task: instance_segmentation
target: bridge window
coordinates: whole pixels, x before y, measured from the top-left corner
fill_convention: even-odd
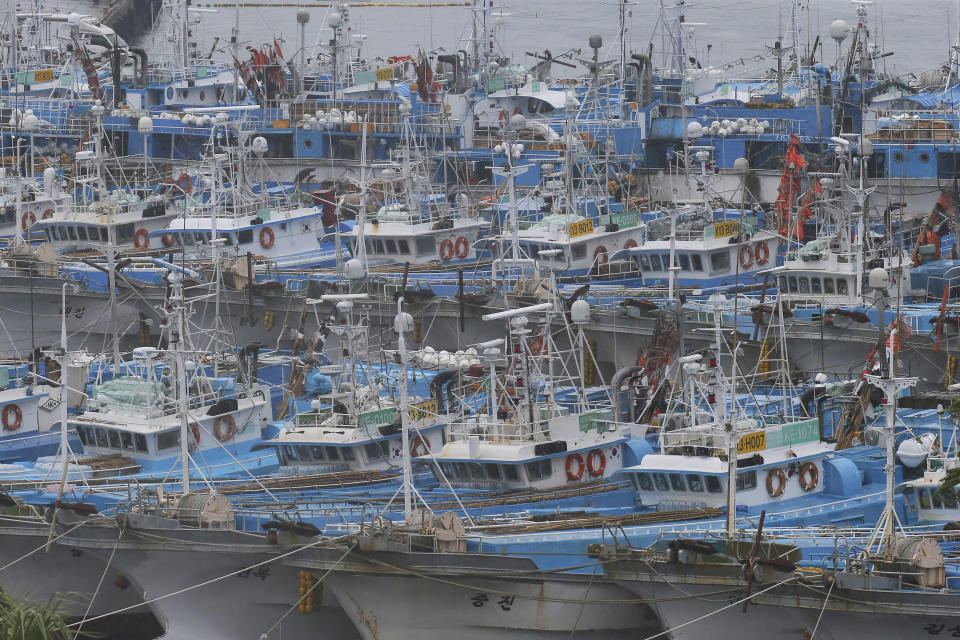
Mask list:
[[[157,447],[159,451],[178,447],[180,443],[180,435],[179,430],[171,430],[173,431],[168,431],[158,434],[157,439]]]
[[[639,258],[642,271],[647,271],[651,270],[650,261],[646,255],[640,255]]]
[[[825,277],[823,280],[824,294],[834,294],[835,292],[834,282],[833,278]]]
[[[687,486],[691,492],[704,492],[704,485],[702,480],[700,476],[696,474],[687,474]]]
[[[809,293],[810,289],[809,282],[808,278],[804,277],[799,277],[799,293]]]
[[[705,476],[707,491],[710,493],[723,493],[723,487],[718,476],[710,475]]]
[[[690,256],[686,254],[679,254],[678,259],[681,270],[686,271],[690,271]]]
[[[821,281],[819,277],[811,277],[810,280],[812,293],[816,294],[820,294],[822,291]]]
[[[396,247],[396,243],[394,239],[385,239],[385,249],[387,253],[392,254],[396,254],[397,252]]]
[[[314,461],[323,461],[325,458],[323,452],[323,446],[311,446],[310,448]]]
[[[297,451],[299,459],[303,462],[309,462],[313,460],[313,456],[311,452],[311,447],[306,445],[301,445],[297,447]]]
[[[797,278],[792,276],[788,278],[789,286],[789,293],[796,293],[798,289]]]
[[[419,238],[415,239],[416,251],[418,256],[433,255],[436,251],[436,244],[435,240],[432,236]]]
[[[651,480],[649,474],[645,473],[638,473],[635,475],[636,481],[636,485],[638,490],[649,491],[653,491],[653,485]]]
[[[703,271],[703,266],[701,256],[697,254],[694,254],[691,256],[692,260],[692,266],[694,271]]]
[[[573,245],[572,250],[572,257],[575,259],[585,258],[587,252],[585,243],[581,242]]]
[[[329,446],[325,448],[327,458],[331,461],[340,461],[339,449],[336,447]]]
[[[726,249],[722,251],[714,252],[710,254],[711,266],[711,270],[714,272],[720,272],[729,271],[730,267],[730,260],[729,253]]]
[[[929,491],[924,489],[919,491],[918,492],[920,507],[924,509],[931,509],[931,502],[930,498]]]
[[[501,474],[499,465],[491,463],[487,463],[484,465],[487,476],[492,480],[501,480]]]
[[[661,271],[662,269],[660,258],[660,256],[656,254],[651,254],[650,259],[651,271]]]
[[[670,478],[671,488],[675,491],[682,492],[686,492],[686,484],[682,475],[680,474],[674,473],[670,474]]]
[[[525,464],[529,480],[536,480],[551,477],[552,467],[550,459],[539,459]]]
[[[652,473],[655,486],[658,491],[668,491],[668,485],[666,475],[662,473]]]
[[[757,485],[757,475],[755,469],[743,472],[738,472],[736,479],[736,490],[739,492],[754,489]]]
[[[149,451],[148,450],[146,436],[142,434],[135,434],[134,439],[135,443],[136,451],[145,453]]]
[[[397,239],[397,245],[399,254],[404,255],[409,255],[410,253],[408,242],[406,239]]]
[[[238,232],[238,244],[249,244],[253,242],[253,229],[245,229]]]
[[[847,282],[845,278],[837,278],[837,293],[841,295],[846,295],[848,292]]]
[[[517,465],[511,464],[507,464],[503,466],[504,475],[504,479],[508,481],[520,481]]]

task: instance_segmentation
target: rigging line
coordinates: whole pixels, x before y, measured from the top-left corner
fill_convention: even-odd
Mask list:
[[[97,586],[90,600],[82,618],[79,623],[76,633],[78,637],[84,623],[87,619],[93,606],[95,600],[100,591],[107,573],[110,570],[112,562],[121,539],[126,529],[121,529],[109,558],[106,563],[104,569]]]
[[[671,634],[680,629],[705,619],[720,612],[748,601],[752,598],[783,585],[789,582],[797,580],[797,576],[792,576],[782,581],[774,584],[758,592],[756,592],[732,603],[726,605],[714,611],[689,621],[673,627],[667,630],[645,638],[644,640],[653,640]]]
[[[834,587],[836,583],[836,579],[832,580],[819,615],[817,621],[813,630],[810,636],[810,640],[813,640],[818,630],[821,621]]]
[[[41,550],[46,548],[50,542],[54,542],[60,538],[72,532],[76,529],[91,522],[89,520],[85,520],[70,528],[66,531],[48,541],[44,541],[43,545],[42,545],[15,559],[0,568],[0,574],[6,569],[16,564]],[[46,523],[44,523],[42,528],[46,529]]]
[[[277,561],[327,541],[322,539],[309,544],[297,547],[292,550],[267,559],[241,569],[232,571],[226,574],[162,595],[125,607],[90,618],[86,621],[91,622],[124,612],[192,591],[243,573]],[[67,626],[71,628],[75,627],[80,623],[74,623]]]
[[[357,545],[359,541],[357,540],[346,550],[336,562],[325,571],[297,602],[290,606],[286,612],[263,634],[260,636],[260,640],[266,640],[269,636],[284,619],[307,598],[311,596],[314,590],[321,585],[324,580],[352,551]]]

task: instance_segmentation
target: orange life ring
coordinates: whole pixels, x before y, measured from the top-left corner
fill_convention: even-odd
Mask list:
[[[175,244],[176,240],[174,234],[164,234],[162,237],[162,241],[163,245],[167,247],[171,247]]]
[[[513,111],[513,115],[522,115],[522,111],[520,107],[518,105]]]
[[[638,246],[638,244],[636,240],[632,238],[629,238],[624,244],[624,249],[627,249],[634,248]]]
[[[741,266],[745,269],[749,269],[753,264],[753,252],[750,246],[746,244],[740,246],[739,255],[739,259]]]
[[[218,417],[214,424],[214,434],[218,440],[223,441],[229,440],[231,438],[236,434],[236,423],[233,417],[229,415],[223,415]],[[223,425],[227,426],[225,430],[223,430]]]
[[[586,466],[582,457],[579,453],[575,453],[568,456],[566,462],[566,475],[569,481],[577,481],[581,479]],[[576,462],[576,470],[574,473],[573,466]]]
[[[177,180],[176,184],[181,191],[185,194],[190,193],[192,188],[192,182],[190,177],[187,173],[182,173]]]
[[[419,457],[430,453],[429,443],[420,435],[418,435],[411,444],[411,457]]]
[[[533,355],[539,355],[544,353],[544,341],[543,336],[539,335],[538,336],[531,338],[528,344],[529,351]]]
[[[190,424],[190,430],[192,431],[194,438],[194,442],[189,445],[190,450],[195,450],[199,448],[201,438],[199,429],[197,424]]]
[[[499,114],[499,123],[502,129],[507,126],[508,120],[507,112],[502,109]]]
[[[595,264],[599,266],[607,264],[608,260],[608,253],[606,247],[600,244],[596,249],[593,255],[593,259]]]
[[[807,462],[802,465],[798,478],[801,486],[804,491],[810,491],[817,486],[819,477],[819,471],[815,464],[811,462]]]
[[[604,472],[606,464],[606,459],[602,449],[594,449],[587,454],[586,462],[587,470],[591,476],[602,476]],[[600,461],[595,463],[595,459]]]
[[[455,249],[453,241],[448,238],[442,241],[440,247],[440,255],[441,259],[445,262],[449,261],[454,257]]]
[[[36,223],[36,215],[32,212],[24,212],[21,225],[23,230],[26,231]]]
[[[48,209],[43,212],[43,213],[41,217],[43,219],[52,219],[55,213],[53,209]]]
[[[756,243],[756,244],[753,250],[757,265],[764,265],[768,262],[769,254],[769,248],[766,242],[761,241]]]
[[[2,422],[3,426],[6,431],[16,431],[21,426],[22,420],[22,412],[20,408],[17,404],[6,404],[2,411]]]
[[[466,258],[469,253],[469,241],[463,236],[461,236],[456,239],[455,246],[456,255],[461,259]]]
[[[134,236],[134,244],[136,248],[149,248],[149,235],[147,230],[143,228],[139,228],[136,232]]]
[[[780,497],[784,492],[787,482],[787,477],[783,470],[778,468],[774,468],[769,471],[766,478],[766,488],[769,495],[775,498]],[[774,483],[776,480],[776,486]]]
[[[274,245],[275,237],[274,233],[270,227],[262,227],[259,234],[259,239],[261,246],[265,249],[270,249]]]

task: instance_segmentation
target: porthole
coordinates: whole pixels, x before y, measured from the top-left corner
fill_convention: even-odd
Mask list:
[[[929,154],[925,153],[921,153],[919,156],[919,159],[921,163],[925,163],[929,162],[930,158]]]
[[[894,154],[894,158],[895,162],[900,163],[902,163],[904,159],[903,153],[898,151]]]

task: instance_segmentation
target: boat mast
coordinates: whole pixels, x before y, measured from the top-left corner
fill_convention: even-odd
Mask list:
[[[413,512],[412,467],[409,429],[408,402],[408,371],[405,333],[413,330],[413,317],[408,313],[403,312],[403,297],[400,296],[397,302],[398,312],[395,321],[395,329],[398,335],[398,347],[400,363],[400,368],[398,381],[399,391],[399,406],[401,430],[402,464],[402,475],[405,522],[409,523]]]

